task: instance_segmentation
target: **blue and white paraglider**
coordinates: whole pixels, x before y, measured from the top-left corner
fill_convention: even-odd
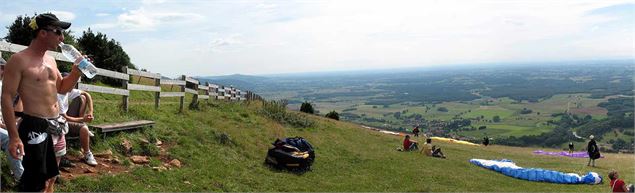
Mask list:
[[[496,171],[508,176],[531,181],[546,182],[566,184],[598,184],[602,182],[602,178],[595,172],[590,172],[583,176],[573,173],[566,173],[538,168],[523,168],[518,166],[510,160],[505,159],[499,160],[471,159],[470,162],[476,165]]]

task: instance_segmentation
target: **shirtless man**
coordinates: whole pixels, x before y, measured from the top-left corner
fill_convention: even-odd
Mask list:
[[[29,26],[33,29],[33,39],[27,48],[11,56],[5,67],[1,100],[2,114],[10,137],[9,146],[9,153],[15,158],[22,158],[24,170],[19,186],[19,191],[30,192],[52,192],[55,179],[59,172],[55,157],[51,136],[46,133],[50,120],[59,117],[59,112],[57,98],[57,93],[65,93],[71,90],[81,76],[77,64],[81,61],[81,57],[74,63],[71,73],[65,79],[61,76],[54,58],[46,54],[46,50],[55,50],[60,42],[64,41],[63,30],[70,27],[70,23],[61,21],[53,14],[47,13],[36,16]],[[18,130],[14,114],[13,99],[19,94],[22,101],[24,116]]]

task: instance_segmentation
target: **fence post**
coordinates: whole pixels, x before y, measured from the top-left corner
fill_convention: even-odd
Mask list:
[[[206,82],[207,89],[205,91],[205,95],[206,95],[208,96],[207,101],[208,105],[210,102],[210,83],[208,82]]]
[[[192,101],[190,105],[191,106],[197,105],[198,101],[198,94],[199,96],[198,89],[199,91],[198,87],[198,84],[194,84],[194,88],[192,89],[196,92],[195,93],[193,96]],[[186,87],[187,85],[187,80],[186,82]]]
[[[180,86],[180,91],[183,92],[183,96],[180,97],[180,101],[179,112],[182,112],[184,108],[184,103],[185,93],[186,95],[185,91],[186,85],[187,84],[186,80],[186,76],[184,75],[182,75],[181,78],[181,80],[185,81],[185,84]]]
[[[129,96],[123,95],[122,98],[122,104],[123,110],[124,112],[128,112],[128,108]],[[123,89],[128,90],[129,95],[130,93],[130,91],[128,89],[128,80],[122,80],[123,85]],[[125,66],[121,68],[124,74],[127,74],[127,66]],[[129,75],[128,76],[129,78]]]
[[[158,86],[160,91],[159,92],[155,92],[155,109],[159,109],[160,103],[160,96],[161,86],[160,81],[161,77],[159,73],[159,78],[155,79],[155,86]]]

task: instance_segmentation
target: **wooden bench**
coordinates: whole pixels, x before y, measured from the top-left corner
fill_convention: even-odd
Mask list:
[[[96,125],[88,126],[95,129],[98,129],[100,133],[103,133],[105,138],[105,133],[113,132],[118,131],[135,129],[145,127],[152,127],[155,123],[154,121],[144,120],[138,120],[134,121],[125,122],[117,123],[112,123]]]

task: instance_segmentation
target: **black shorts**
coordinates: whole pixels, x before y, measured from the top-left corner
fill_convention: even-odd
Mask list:
[[[20,192],[39,192],[44,189],[46,180],[59,175],[59,171],[56,160],[55,153],[51,136],[46,131],[48,124],[47,120],[45,119],[24,114],[23,119],[18,130],[19,136],[24,146],[25,156],[23,157],[22,164],[24,168],[24,172],[20,180],[19,189]]]

